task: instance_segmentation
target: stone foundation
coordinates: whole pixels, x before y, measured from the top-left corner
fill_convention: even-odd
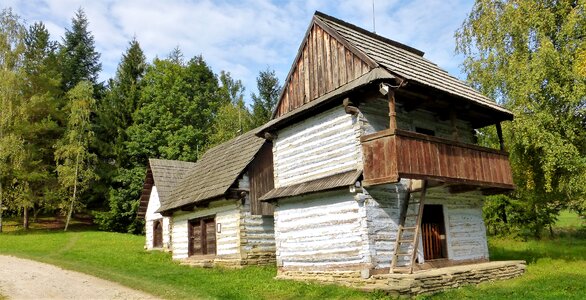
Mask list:
[[[209,268],[214,267],[237,268],[242,268],[243,266],[254,265],[274,265],[276,260],[275,259],[275,253],[256,253],[254,254],[250,254],[244,259],[234,256],[193,256],[186,259],[181,260],[180,265],[186,265],[196,267],[200,267]]]
[[[487,281],[504,280],[513,278],[522,275],[527,267],[525,261],[497,261],[475,264],[463,265],[418,271],[412,274],[382,274],[369,276],[368,272],[356,270],[350,271],[315,271],[289,270],[281,269],[276,279],[288,279],[304,281],[314,281],[339,284],[366,290],[381,290],[393,295],[414,296],[422,294],[429,294],[466,285],[475,284]]]

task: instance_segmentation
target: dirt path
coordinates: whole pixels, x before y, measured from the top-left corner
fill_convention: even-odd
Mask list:
[[[0,255],[0,295],[6,296],[10,299],[131,299],[158,299],[151,295],[125,287],[117,283],[111,282],[81,273],[65,270],[55,266],[30,260],[22,259],[10,256],[4,256]]]

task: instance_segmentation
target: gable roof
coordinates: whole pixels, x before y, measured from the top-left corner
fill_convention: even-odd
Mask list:
[[[157,187],[158,194],[161,205],[167,201],[173,189],[182,177],[186,174],[187,170],[195,166],[195,163],[174,160],[154,159],[149,159],[147,170],[146,178],[143,186],[138,213],[138,217],[144,217],[148,206],[148,203],[153,185]]]
[[[392,76],[425,86],[474,103],[488,109],[498,115],[498,119],[512,119],[512,113],[458,79],[450,75],[438,66],[423,57],[423,52],[392,40],[386,38],[320,12],[316,12],[313,18],[290,71],[284,85],[282,94],[273,114],[274,119],[278,118],[327,94],[377,68],[381,68],[389,72]]]
[[[207,151],[187,173],[180,181],[172,192],[168,201],[162,204],[157,212],[163,212],[173,210],[188,205],[209,200],[223,196],[239,177],[243,171],[253,159],[265,141],[265,140],[254,135],[255,130],[252,130],[231,140],[217,146]]]

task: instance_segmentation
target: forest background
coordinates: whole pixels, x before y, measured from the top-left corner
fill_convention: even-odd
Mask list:
[[[97,82],[101,64],[85,14],[81,9],[77,11],[60,42],[52,41],[43,23],[27,25],[8,8],[0,16],[0,204],[0,214],[22,217],[24,226],[39,214],[59,213],[65,216],[74,211],[90,212],[102,230],[138,233],[142,231],[142,222],[135,217],[148,157],[196,161],[205,150],[268,121],[281,89],[278,78],[270,69],[260,72],[257,81],[259,94],[252,94],[250,106],[244,102],[245,89],[241,82],[225,71],[214,73],[201,56],[186,59],[177,47],[165,58],[155,58],[148,63],[136,39],[130,40],[114,77],[106,82]],[[556,220],[562,210],[571,209],[582,215],[586,212],[586,29],[586,1],[514,1],[478,0],[456,34],[456,52],[465,57],[463,68],[471,85],[515,113],[515,120],[503,124],[506,146],[510,154],[516,190],[508,195],[488,197],[484,209],[486,223],[490,233],[539,238]],[[496,147],[495,131],[489,129],[477,132],[481,144]]]

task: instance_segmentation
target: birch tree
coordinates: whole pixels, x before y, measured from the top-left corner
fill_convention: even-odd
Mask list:
[[[570,207],[580,211],[586,208],[586,72],[584,72],[586,47],[586,1],[552,0],[539,1],[501,0],[477,0],[468,17],[456,33],[457,51],[465,55],[464,69],[470,82],[484,93],[496,99],[515,113],[515,121],[504,125],[517,190],[510,199],[517,208],[518,224],[538,236],[541,229],[553,223],[560,209]]]
[[[64,208],[67,212],[67,217],[65,227],[65,231],[68,229],[69,223],[73,212],[79,204],[77,200],[77,195],[84,190],[87,189],[92,181],[97,179],[94,168],[97,159],[96,155],[89,151],[89,147],[94,137],[90,120],[90,115],[95,109],[95,100],[93,97],[93,88],[91,82],[85,81],[81,81],[71,90],[67,94],[69,101],[69,115],[67,123],[67,128],[64,137],[57,143],[57,147],[55,153],[55,158],[57,165],[58,180],[64,191],[71,195]]]

